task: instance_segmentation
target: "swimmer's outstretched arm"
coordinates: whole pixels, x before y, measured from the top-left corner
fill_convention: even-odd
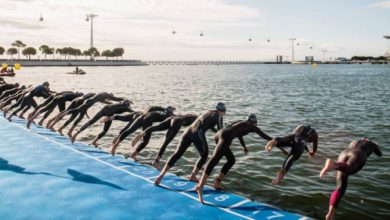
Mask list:
[[[248,149],[245,144],[245,142],[242,136],[238,137],[239,140],[241,145],[242,145],[244,153],[247,154],[248,153]]]

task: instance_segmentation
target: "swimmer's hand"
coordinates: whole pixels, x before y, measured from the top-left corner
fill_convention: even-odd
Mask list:
[[[269,141],[265,146],[265,151],[268,152],[272,151],[273,146],[277,144],[275,143],[277,143],[275,139],[273,139]]]
[[[246,146],[243,148],[244,153],[247,154],[249,150],[248,149]]]
[[[310,151],[308,151],[307,154],[310,159],[314,156],[314,152]]]

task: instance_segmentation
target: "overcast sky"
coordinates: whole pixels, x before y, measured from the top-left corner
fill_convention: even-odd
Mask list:
[[[379,56],[384,54],[390,45],[390,40],[383,39],[383,35],[390,35],[390,1],[361,0],[204,0],[49,0],[0,0],[2,11],[0,15],[1,32],[0,45],[8,49],[15,40],[21,40],[29,46],[38,47],[44,43],[54,48],[69,46],[84,50],[90,47],[90,23],[85,21],[85,14],[92,12],[99,15],[94,21],[94,44],[100,51],[120,46],[125,49],[124,58],[150,60],[274,60],[276,55],[291,56],[291,42],[289,38],[295,37],[300,45],[295,47],[296,58],[302,59],[307,55],[313,55],[317,59],[322,60],[322,50],[326,50],[326,57],[349,57],[353,55],[364,55]],[[39,22],[40,13],[45,21]],[[177,34],[171,34],[174,29]],[[204,36],[200,37],[201,32]]]

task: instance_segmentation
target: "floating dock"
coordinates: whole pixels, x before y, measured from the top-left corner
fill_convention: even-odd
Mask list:
[[[108,153],[80,142],[71,144],[69,139],[39,126],[32,125],[31,130],[25,129],[26,121],[15,117],[11,123],[0,117],[0,219],[169,219],[303,219],[309,219],[300,215],[287,212],[266,204],[258,203],[233,194],[214,190],[210,187],[205,187],[204,195],[205,201],[209,204],[203,205],[197,201],[197,194],[194,190],[195,183],[168,173],[159,186],[155,186],[153,182],[159,173],[155,168],[126,159],[121,156],[112,156]]]

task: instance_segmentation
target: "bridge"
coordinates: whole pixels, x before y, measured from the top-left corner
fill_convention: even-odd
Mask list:
[[[143,61],[146,63],[150,65],[233,65],[252,64],[288,64],[291,62],[282,62],[262,61],[171,61],[167,60],[165,61]]]

